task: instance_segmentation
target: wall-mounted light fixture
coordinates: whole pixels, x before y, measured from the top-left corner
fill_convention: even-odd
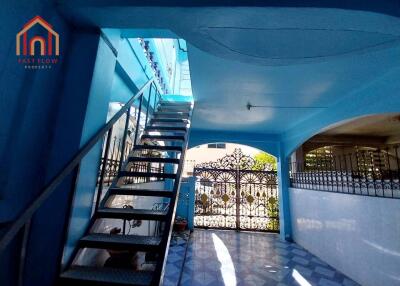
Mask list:
[[[263,105],[252,105],[249,101],[246,105],[247,110],[251,111],[251,108],[266,108],[283,109],[324,109],[328,107],[312,106],[281,106]]]

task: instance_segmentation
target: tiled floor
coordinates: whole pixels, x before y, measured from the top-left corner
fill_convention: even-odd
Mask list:
[[[180,275],[182,270],[187,243],[189,236],[189,232],[186,232],[179,235],[174,234],[171,240],[164,277],[163,286],[178,286],[179,282]]]
[[[306,251],[294,243],[283,242],[279,240],[278,235],[274,234],[195,229],[190,240],[180,286],[216,286],[221,285],[230,286],[241,285],[245,286],[258,285],[275,285],[279,286],[292,285],[309,286],[307,285],[330,286],[342,285],[349,286],[359,285]],[[177,285],[175,284],[163,284],[167,285]],[[177,271],[174,272],[179,275]]]

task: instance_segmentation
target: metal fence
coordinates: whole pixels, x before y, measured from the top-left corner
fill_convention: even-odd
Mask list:
[[[400,178],[400,146],[394,145],[380,149],[378,148],[355,148],[354,152],[345,154],[335,154],[331,152],[307,154],[304,162],[290,162],[290,181],[292,187],[315,190],[345,193],[351,194],[392,198],[400,198],[400,186],[399,182]]]
[[[195,227],[260,231],[279,232],[279,204],[277,178],[277,173],[266,166],[260,170],[255,170],[256,162],[252,157],[244,155],[240,149],[235,149],[233,153],[226,156],[214,162],[210,162],[197,165],[194,169],[194,176],[196,177],[195,196],[195,216],[194,223]]]

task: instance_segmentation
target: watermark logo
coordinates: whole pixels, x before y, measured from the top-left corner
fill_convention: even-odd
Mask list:
[[[54,65],[58,63],[58,57],[60,54],[60,38],[58,33],[54,31],[53,27],[49,23],[39,16],[35,16],[23,26],[22,30],[17,33],[16,38],[16,54],[18,58],[18,64],[24,65],[25,69],[50,69]]]

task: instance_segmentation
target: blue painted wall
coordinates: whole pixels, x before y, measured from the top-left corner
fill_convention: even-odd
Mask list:
[[[361,285],[369,286],[384,285],[399,285],[400,261],[400,230],[399,226],[400,212],[400,205],[398,200],[394,199],[360,196],[341,193],[333,193],[302,189],[290,188],[290,196],[293,227],[293,238],[300,245],[349,277]]]
[[[69,26],[56,12],[52,1],[5,1],[0,12],[3,27],[0,31],[2,42],[0,49],[0,149],[1,156],[0,165],[0,224],[14,219],[38,193],[49,179],[65,161],[60,160],[75,147],[80,138],[79,131],[68,135],[68,142],[57,139],[57,123],[61,115],[73,112],[78,120],[81,112],[75,105],[63,105],[71,96],[76,99],[74,103],[85,107],[87,96],[80,99],[79,95],[69,94],[66,88],[71,83],[68,77],[71,71],[72,61],[68,64],[74,42],[74,33]],[[32,279],[32,285],[45,285],[55,274],[54,258],[59,252],[66,207],[65,200],[68,196],[68,187],[58,196],[54,196],[32,220],[31,233],[29,244],[36,249],[29,254],[26,266],[26,279]],[[15,36],[25,23],[38,14],[52,24],[54,28],[60,35],[60,52],[59,63],[50,70],[27,70],[17,63],[15,52]],[[8,253],[0,257],[0,276],[2,285],[16,285],[16,263],[20,248],[17,244],[14,250],[10,248]],[[78,129],[82,122],[70,120],[71,132]],[[48,273],[34,273],[38,265],[47,269]],[[63,154],[53,157],[53,150],[63,150]],[[38,276],[43,279],[38,284]]]
[[[47,173],[47,180],[53,177],[79,149],[90,88],[98,43],[99,35],[88,33],[74,33],[71,37],[71,44],[68,57],[74,60],[68,65],[64,78],[65,84],[63,90],[63,95],[58,111],[58,115],[55,121],[54,139],[50,149],[49,162]],[[26,285],[51,285],[57,275],[65,231],[68,224],[69,203],[71,199],[76,172],[73,172],[55,192],[49,200],[39,209],[32,223],[25,277]],[[82,52],[82,47],[86,47],[86,52]],[[47,273],[41,269],[48,269]]]
[[[117,62],[111,52],[99,38],[100,32],[95,29],[84,32],[63,20],[56,11],[53,0],[23,0],[3,3],[0,13],[4,28],[0,30],[2,42],[0,49],[0,156],[0,224],[13,220],[90,136],[104,123],[109,101],[125,101],[153,75],[139,44],[133,40],[120,39],[119,31],[109,29],[103,30],[118,52]],[[207,98],[197,97],[198,115],[202,109],[204,118],[217,120],[198,125],[191,133],[190,145],[194,146],[212,141],[220,141],[244,144],[258,148],[278,157],[280,178],[282,231],[284,237],[290,234],[287,158],[292,151],[308,138],[331,124],[362,115],[387,112],[396,112],[400,110],[399,84],[400,69],[397,62],[399,48],[394,46],[389,49],[370,54],[360,54],[351,62],[348,57],[339,57],[337,61],[315,64],[266,68],[260,73],[260,66],[239,70],[247,76],[245,87],[258,87],[250,91],[258,95],[260,90],[254,80],[264,83],[267,77],[278,92],[285,96],[278,97],[272,92],[274,103],[283,105],[289,102],[294,91],[313,78],[310,86],[317,86],[333,78],[336,84],[313,103],[323,104],[330,103],[329,109],[289,114],[284,109],[279,111],[279,116],[262,124],[256,120],[269,117],[264,110],[257,111],[254,118],[244,109],[247,99],[242,92],[237,95],[238,71],[237,66],[220,59],[209,65],[204,61],[214,57],[197,50],[197,60],[208,72],[204,78],[197,75],[198,86],[215,86],[203,84],[200,80],[218,80],[221,74],[230,92],[216,90],[217,98],[211,95]],[[67,222],[68,207],[74,174],[72,174],[35,216],[32,224],[25,278],[29,285],[51,285],[57,271],[57,264],[64,228]],[[61,50],[60,63],[51,70],[37,71],[26,70],[17,64],[15,54],[15,35],[27,21],[36,15],[40,15],[50,22],[61,36]],[[83,220],[82,224],[73,225],[69,243],[72,247],[76,239],[84,230],[90,215],[99,150],[98,145],[82,164],[79,186],[73,216]],[[172,14],[161,14],[157,29],[171,27],[194,40],[200,40],[193,32],[199,24],[193,19],[201,19],[205,15],[193,9],[186,16],[186,21],[171,21]],[[217,101],[227,113],[251,118],[252,128],[242,124],[240,116],[235,116],[239,121],[229,127],[219,126],[211,122],[226,123],[226,117],[210,109],[207,103]],[[15,267],[10,261],[15,252],[10,248],[8,254],[0,258],[0,275],[7,278],[2,281],[2,285],[15,285]],[[131,20],[117,23],[112,13],[101,14],[105,6],[90,15],[82,14],[86,22],[119,25],[132,25]],[[154,19],[144,12],[132,21],[143,21],[143,25],[154,25]],[[398,16],[397,9],[389,9],[394,2],[386,0],[380,11]],[[396,19],[376,14],[372,19],[385,19],[376,23],[396,23]],[[364,27],[369,14],[363,15],[357,23],[349,13],[350,22]],[[241,108],[239,113],[232,113],[227,104]],[[235,20],[238,14],[226,14],[225,20]],[[229,67],[232,85],[226,81],[226,69]],[[154,30],[150,35],[167,34],[164,30]],[[365,10],[377,9],[376,5],[365,4]],[[287,84],[287,77],[297,78],[291,85]],[[128,14],[133,12],[123,7],[119,12]],[[68,11],[68,1],[59,1]],[[220,67],[222,72],[215,75],[208,71],[217,72]],[[216,24],[220,18],[209,18]],[[133,36],[136,31],[123,31]],[[384,32],[385,24],[381,25],[379,30]],[[301,96],[296,98],[299,103],[303,103]],[[305,19],[298,13],[300,23]],[[242,131],[254,132],[235,132],[240,126]],[[261,90],[266,90],[266,86],[261,85]],[[359,75],[355,78],[346,75]],[[302,84],[295,87],[293,83]]]
[[[190,177],[185,180],[181,182],[181,184],[178,203],[176,211],[176,216],[184,218],[188,221],[188,227],[191,231],[194,229],[194,225],[195,203],[195,185],[196,177]]]
[[[193,127],[190,131],[189,144],[188,149],[199,145],[208,143],[213,142],[221,142],[234,143],[246,145],[262,150],[277,157],[279,156],[279,148],[280,136],[277,134],[271,134],[249,133],[242,132],[220,131],[209,130],[193,129]],[[196,112],[196,109],[193,111]]]
[[[116,57],[103,39],[98,36],[91,40],[98,45],[97,50],[95,63],[90,70],[90,74],[92,74],[91,83],[89,93],[89,99],[85,114],[84,122],[80,144],[81,147],[106,123],[108,108],[111,96],[111,90],[116,62]],[[102,142],[98,142],[81,162],[76,187],[68,233],[68,238],[64,253],[63,262],[69,259],[72,252],[75,247],[77,242],[83,235],[87,228],[92,212],[93,201],[95,193],[98,170],[100,161]]]

